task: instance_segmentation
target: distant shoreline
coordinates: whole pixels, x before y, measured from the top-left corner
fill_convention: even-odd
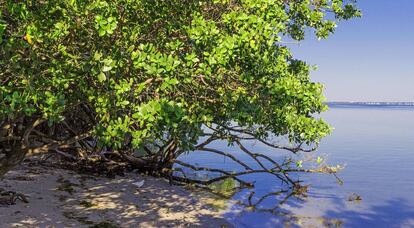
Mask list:
[[[413,107],[414,109],[414,102],[324,102],[330,107],[345,107],[343,106],[350,107]]]

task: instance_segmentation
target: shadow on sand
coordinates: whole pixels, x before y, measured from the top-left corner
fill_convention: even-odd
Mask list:
[[[119,177],[112,179],[82,175],[65,170],[50,168],[23,165],[6,175],[5,179],[0,182],[0,187],[25,194],[30,201],[27,205],[20,201],[15,205],[0,207],[0,227],[89,227],[104,222],[115,225],[115,227],[166,227],[189,226],[216,227],[226,227],[230,226],[220,217],[220,213],[207,204],[204,198],[194,196],[182,188],[170,185],[165,181],[135,174],[129,174],[124,177]],[[144,185],[138,189],[133,182],[145,180]]]

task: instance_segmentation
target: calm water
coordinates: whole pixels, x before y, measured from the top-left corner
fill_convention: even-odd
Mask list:
[[[345,184],[339,185],[334,177],[327,175],[301,175],[300,179],[311,185],[308,196],[305,200],[290,199],[281,207],[282,211],[289,212],[299,219],[299,224],[305,226],[316,226],[340,224],[344,227],[414,227],[414,108],[360,107],[341,106],[332,108],[322,116],[335,128],[332,135],[324,139],[317,155],[321,155],[327,158],[329,164],[343,164],[345,168],[339,175]],[[272,227],[284,225],[289,218],[281,216],[275,216],[270,213],[244,210],[234,205],[225,217],[237,227]],[[213,157],[207,154],[200,153],[187,156],[183,159],[190,161],[197,161],[205,166],[218,167],[225,167],[230,170],[236,168],[235,164],[218,157]],[[255,190],[258,196],[266,194],[270,191],[280,189],[280,184],[274,181],[270,176],[263,175],[247,176],[245,179],[256,181]],[[277,203],[276,199],[263,201],[263,208],[271,207]],[[355,193],[362,197],[362,201],[349,201],[349,196]],[[234,199],[242,199],[247,196],[245,191],[234,195]],[[264,149],[261,145],[253,144],[249,147],[257,150]],[[276,158],[281,157],[281,152],[266,153]],[[236,148],[229,147],[227,151],[237,152]],[[218,143],[214,146],[225,147],[223,143]]]

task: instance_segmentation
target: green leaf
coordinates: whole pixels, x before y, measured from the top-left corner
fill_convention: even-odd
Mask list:
[[[103,82],[106,81],[107,78],[104,72],[100,72],[102,73],[98,74],[98,78],[99,82]]]
[[[107,72],[111,70],[112,68],[112,66],[105,66],[102,68],[102,72]]]

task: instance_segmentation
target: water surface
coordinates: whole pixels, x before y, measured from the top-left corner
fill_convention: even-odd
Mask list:
[[[340,186],[334,177],[327,175],[302,175],[298,177],[311,185],[308,196],[304,201],[292,198],[280,207],[282,211],[291,213],[296,219],[294,223],[305,226],[309,225],[320,226],[341,225],[345,227],[414,227],[414,107],[391,107],[335,106],[322,115],[335,129],[332,135],[323,140],[317,155],[325,157],[330,164],[338,164],[345,165],[345,169],[338,175],[345,183]],[[266,212],[244,210],[237,206],[233,206],[226,216],[229,221],[238,227],[272,227],[284,225],[289,219]],[[188,161],[197,161],[204,166],[217,167],[224,167],[230,170],[236,167],[234,163],[222,158],[200,153],[196,153],[183,158]],[[266,194],[270,191],[280,189],[280,184],[268,175],[250,175],[245,180],[256,181],[255,190],[258,196]],[[266,208],[277,204],[277,199],[265,201],[262,206]],[[285,154],[273,151],[266,154],[277,158]],[[245,191],[234,195],[234,199],[241,199],[246,196]],[[356,194],[362,197],[362,201],[348,201]],[[264,148],[258,144],[250,144],[250,148],[259,150]],[[227,151],[238,153],[236,148],[228,147]],[[224,143],[219,143],[214,146],[227,147]]]

